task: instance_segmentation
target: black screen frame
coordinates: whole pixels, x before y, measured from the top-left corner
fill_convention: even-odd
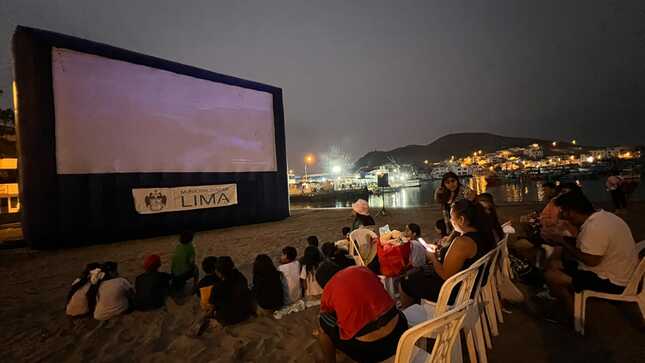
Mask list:
[[[13,42],[17,146],[23,235],[32,246],[38,248],[52,248],[157,236],[177,233],[183,230],[203,230],[279,220],[289,216],[289,208],[284,113],[282,92],[280,88],[186,65],[71,36],[33,28],[18,26],[13,36]],[[214,173],[210,172],[186,173],[117,173],[95,174],[58,174],[56,160],[55,115],[52,76],[52,51],[53,47],[66,49],[150,67],[205,80],[270,93],[273,98],[275,144],[277,170],[273,172]],[[172,187],[237,183],[238,205],[226,207],[143,215],[136,212],[131,192],[133,188]]]

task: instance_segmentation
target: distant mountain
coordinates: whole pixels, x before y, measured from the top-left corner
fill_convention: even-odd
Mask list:
[[[387,162],[391,158],[397,162],[422,165],[426,159],[431,163],[445,160],[453,155],[457,158],[471,154],[475,151],[481,150],[485,153],[492,152],[502,149],[514,147],[523,147],[537,143],[543,147],[546,155],[561,153],[567,149],[587,149],[587,147],[579,147],[567,142],[558,142],[555,149],[552,145],[553,140],[544,140],[532,138],[509,137],[486,133],[458,133],[444,136],[439,138],[427,145],[410,145],[387,151],[374,151],[368,153],[355,162],[354,169],[372,168]]]

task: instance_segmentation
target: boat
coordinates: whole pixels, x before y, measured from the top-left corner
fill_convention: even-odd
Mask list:
[[[304,202],[344,200],[352,201],[360,198],[364,199],[368,199],[371,193],[366,187],[361,189],[352,189],[338,190],[322,191],[322,190],[313,192],[297,194],[290,194],[289,198],[291,202]]]

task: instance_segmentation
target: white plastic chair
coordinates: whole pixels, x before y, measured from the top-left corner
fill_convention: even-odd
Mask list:
[[[420,358],[427,363],[446,363],[451,362],[452,352],[455,345],[459,338],[459,333],[462,328],[466,314],[470,310],[475,303],[470,300],[428,321],[424,322],[409,329],[402,335],[398,343],[396,354],[394,361],[396,363],[407,363],[412,361],[416,361]],[[429,357],[427,357],[427,353],[418,348],[415,344],[420,338],[432,336],[436,339]]]
[[[496,289],[502,298],[512,302],[519,303],[524,301],[525,297],[521,290],[512,282],[513,274],[510,261],[508,249],[508,233],[506,237],[497,244],[502,246],[500,250],[500,255],[498,258],[499,269],[496,274],[495,281]],[[496,305],[497,317],[500,323],[504,323],[501,308],[501,303]]]
[[[645,318],[645,257],[643,257],[638,264],[622,294],[611,294],[588,290],[584,290],[580,293],[576,293],[574,297],[574,323],[576,332],[584,336],[586,308],[586,300],[590,298],[596,298],[619,301],[634,302],[638,304],[642,318]],[[645,241],[641,241],[636,246],[637,255],[645,248]],[[637,290],[642,283],[640,294]]]
[[[489,252],[479,260],[483,262],[481,278],[475,284],[472,295],[475,299],[475,305],[467,313],[463,328],[466,335],[467,346],[469,353],[469,358],[471,363],[476,363],[475,350],[478,354],[479,362],[487,363],[486,347],[492,350],[492,344],[486,321],[487,314],[496,314],[492,305],[492,296],[483,294],[491,285],[492,276],[496,270],[496,262],[499,252],[499,248],[495,248]],[[485,287],[483,279],[485,274],[487,278],[487,282]],[[472,343],[472,332],[475,331],[474,337],[475,341]]]
[[[510,260],[508,256],[508,249],[507,244],[509,236],[507,233],[504,238],[497,243],[496,254],[493,266],[489,272],[487,282],[483,284],[482,297],[486,306],[486,315],[491,333],[494,337],[498,335],[498,322],[504,323],[502,312],[501,301],[498,290],[498,282],[499,278],[497,275],[501,267],[502,276],[510,281]],[[487,335],[487,347],[491,348],[490,340]]]
[[[497,336],[498,334],[496,309],[501,309],[497,293],[495,282],[495,274],[497,270],[497,262],[502,247],[500,243],[493,251],[489,252],[490,260],[486,267],[487,271],[486,276],[486,281],[482,281],[480,291],[476,299],[481,303],[480,305],[483,309],[480,313],[481,322],[476,322],[482,326],[484,339],[488,349],[492,349],[492,343],[490,335]],[[484,355],[479,359],[484,362],[487,361],[482,340],[477,341],[480,351],[480,355]]]
[[[454,306],[462,304],[471,299],[471,296],[476,296],[473,291],[478,294],[481,281],[477,278],[479,270],[488,263],[494,251],[492,251],[475,262],[467,269],[456,274],[444,281],[436,303],[423,299],[420,305],[414,305],[408,308],[403,311],[408,321],[411,326],[427,321],[439,315],[443,314]],[[468,313],[468,319],[469,324],[464,325],[464,329],[469,356],[471,362],[477,362],[477,351],[480,350],[480,359],[486,362],[485,352],[485,348],[483,340],[483,331],[480,316],[480,308],[478,304],[474,304]],[[458,293],[453,305],[447,305],[454,289],[458,289]],[[458,360],[461,358],[461,345],[458,341],[459,354],[454,357]],[[475,345],[475,338],[479,343],[479,350]]]

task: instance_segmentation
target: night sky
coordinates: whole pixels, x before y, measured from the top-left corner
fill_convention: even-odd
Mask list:
[[[60,32],[195,66],[282,87],[285,101],[288,161],[291,168],[301,171],[306,152],[321,153],[336,144],[356,159],[371,150],[386,150],[408,144],[426,144],[447,133],[485,131],[504,135],[566,140],[574,138],[581,144],[644,144],[645,136],[645,1],[322,1],[313,6],[307,1],[198,1],[184,2],[174,1],[0,0],[0,89],[6,90],[0,103],[4,108],[10,104],[11,61],[10,37],[17,24]]]

